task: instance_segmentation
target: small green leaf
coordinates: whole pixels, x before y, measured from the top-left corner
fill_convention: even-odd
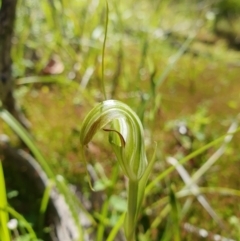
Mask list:
[[[112,195],[110,199],[110,203],[114,209],[121,212],[125,212],[127,209],[127,203],[125,199],[119,196],[113,195]]]

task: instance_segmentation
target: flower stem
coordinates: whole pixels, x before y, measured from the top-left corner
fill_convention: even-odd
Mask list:
[[[137,217],[138,216],[137,211],[137,207],[138,189],[138,181],[133,181],[129,180],[128,195],[128,209],[125,220],[125,234],[128,241],[135,241],[135,229]]]

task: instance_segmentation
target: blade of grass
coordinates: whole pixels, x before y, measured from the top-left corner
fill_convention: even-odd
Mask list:
[[[186,173],[184,175],[184,180],[186,184],[186,186],[181,190],[184,191],[187,187],[191,188],[190,191],[194,195],[196,196],[198,200],[202,205],[208,212],[217,222],[221,224],[222,223],[220,219],[215,212],[208,203],[205,198],[201,195],[200,196],[199,190],[200,190],[198,186],[192,186],[197,181],[193,181],[193,178],[189,178],[191,177],[185,175]],[[221,147],[217,150],[207,162],[203,166],[202,170],[207,171],[210,166],[219,158],[219,156],[223,154],[226,147],[227,143],[231,141],[232,138],[234,133],[235,133],[240,129],[236,127],[238,126],[236,122],[233,122],[233,123],[230,127],[226,135],[223,136],[224,142]],[[176,169],[181,173],[183,174],[183,173],[182,169],[181,172],[179,170],[182,166],[179,162],[178,164],[174,162],[172,163],[173,160],[171,160],[171,164],[173,164]],[[198,172],[203,174],[205,172],[201,171],[203,172]],[[208,168],[205,167],[207,166]]]
[[[105,101],[107,99],[105,87],[104,80],[104,62],[105,52],[106,40],[107,36],[108,24],[108,16],[109,12],[108,3],[106,0],[106,12],[105,27],[104,39],[103,43],[102,54],[102,73],[101,84],[102,90],[104,97]]]
[[[101,216],[104,220],[107,219],[108,212],[109,208],[109,203],[111,195],[112,196],[114,189],[114,185],[115,187],[118,177],[118,166],[116,166],[113,170],[110,180],[111,180],[112,184],[111,186],[107,188],[107,196],[105,201],[102,207],[101,212]],[[104,231],[106,227],[106,225],[102,222],[100,222],[99,226],[98,224],[97,237],[96,241],[102,241],[104,238]]]
[[[12,240],[10,238],[10,233],[7,227],[8,219],[9,221],[8,213],[1,210],[0,211],[0,240],[8,241]],[[5,208],[7,205],[7,199],[5,186],[5,182],[3,170],[1,160],[0,161],[0,207],[1,207]]]
[[[64,197],[69,208],[80,236],[80,240],[83,240],[83,231],[81,226],[79,223],[79,219],[76,210],[76,203],[74,202],[72,197],[73,195],[70,191],[65,182],[61,181],[63,179],[60,179],[56,178],[53,172],[48,164],[46,160],[36,146],[33,141],[29,134],[18,122],[9,112],[2,108],[0,108],[0,118],[2,118],[23,141],[25,143],[36,158],[48,177],[52,180],[55,180],[56,185],[59,191]]]
[[[122,74],[123,70],[123,63],[124,57],[123,42],[124,30],[123,25],[122,18],[120,10],[120,3],[119,1],[115,1],[113,2],[114,6],[118,21],[118,25],[120,36],[119,44],[118,48],[118,52],[116,62],[116,67],[114,75],[113,73],[111,92],[111,98],[115,99],[114,98],[119,84],[120,75]]]
[[[166,241],[171,240],[178,241],[180,240],[179,221],[180,220],[176,193],[173,191],[171,185],[170,187],[170,191],[169,196],[165,197],[160,200],[161,201],[165,200],[166,202],[165,206],[160,213],[153,221],[151,225],[151,228],[145,233],[146,237],[150,237],[150,230],[153,229],[157,228],[163,220],[170,212],[170,216],[168,217],[166,227],[163,234],[163,238],[160,240]],[[169,232],[170,226],[171,228],[171,232]],[[164,202],[160,203],[163,204]]]
[[[175,193],[174,187],[170,185],[169,202],[171,206],[171,211],[170,211],[172,223],[171,227],[173,228],[173,240],[176,241],[180,241],[180,232],[179,228],[180,218],[180,214],[177,199]]]
[[[39,225],[38,229],[39,237],[42,237],[43,226],[44,224],[44,219],[47,208],[49,202],[51,191],[54,185],[54,182],[49,181],[49,182],[46,188],[45,189],[41,203],[40,207],[40,211],[38,223]]]
[[[80,207],[81,210],[86,216],[90,221],[93,226],[96,226],[97,224],[95,220],[92,215],[92,214],[89,213],[83,205],[79,199],[76,195],[72,195],[71,197],[73,201],[76,205]]]
[[[202,194],[217,194],[225,196],[230,195],[228,196],[233,196],[240,197],[240,191],[235,189],[220,187],[199,187],[199,193]],[[156,208],[160,207],[167,204],[168,202],[168,197],[164,197],[153,203],[149,206],[146,208],[152,210]],[[178,198],[182,198],[193,195],[190,189],[182,189],[176,193],[176,197]]]
[[[183,164],[193,157],[197,156],[198,155],[207,149],[215,145],[219,142],[223,140],[229,140],[229,135],[231,136],[236,133],[240,130],[240,128],[233,128],[235,129],[230,128],[228,132],[224,135],[215,140],[200,148],[194,152],[184,158],[180,161],[179,160],[179,165]],[[146,191],[147,195],[151,190],[154,187],[156,179],[159,181],[170,173],[175,170],[176,166],[175,167],[171,167],[161,174],[148,185]],[[151,226],[151,227],[155,227],[159,225],[162,219],[161,220],[158,216],[153,222]],[[165,213],[164,211],[165,216],[166,215],[168,214],[166,213],[171,210],[167,208],[169,205],[168,203],[167,206],[163,209],[167,212]],[[168,201],[166,198],[165,201],[161,200],[161,204],[165,202],[166,204]],[[178,197],[179,194],[177,192],[176,196]],[[189,192],[191,193],[192,192],[188,190],[188,192]],[[198,189],[201,190],[201,188]]]
[[[105,227],[107,226],[105,221],[103,221],[107,218],[109,203],[109,198],[107,198],[104,202],[104,203],[101,209],[101,219],[99,225],[98,224],[97,235],[96,239],[97,241],[101,241],[103,240]]]
[[[171,57],[171,61],[169,65],[166,68],[159,78],[160,79],[156,80],[155,87],[158,88],[162,85],[173,68],[178,61],[185,52],[196,36],[197,34],[197,30],[194,34],[190,34],[188,37],[179,49],[177,53],[173,56]]]
[[[240,128],[237,128],[234,132],[230,133],[227,133],[212,141],[186,156],[179,161],[179,164],[184,164],[194,157],[198,156],[200,154],[210,148],[216,145],[223,140],[224,140],[227,135],[232,135],[240,131]],[[171,173],[176,169],[175,167],[171,166],[163,172],[158,175],[154,180],[150,182],[146,188],[145,195],[149,195],[151,190],[154,188],[155,184],[162,180],[163,178],[167,176]]]
[[[9,126],[20,138],[28,147],[39,162],[42,167],[46,173],[48,177],[54,179],[55,177],[54,173],[53,173],[44,157],[42,155],[35,144],[34,143],[32,139],[28,133],[10,113],[6,110],[1,108],[0,111],[0,118],[2,118]]]
[[[37,236],[32,227],[30,223],[19,213],[15,210],[9,206],[5,206],[7,207],[0,207],[0,211],[3,211],[8,213],[15,218],[20,221],[21,221],[21,223],[25,226],[25,230],[26,229],[33,240],[37,240]]]
[[[225,196],[230,195],[228,196],[233,196],[240,197],[240,191],[236,189],[227,188],[223,187],[200,187],[199,190],[201,194],[205,194],[209,193],[210,194],[217,194]],[[178,192],[177,193],[177,197],[180,198],[191,195],[191,194],[189,190],[182,190]]]
[[[140,181],[139,186],[140,191],[139,191],[137,207],[137,213],[140,213],[140,211],[144,196],[146,185],[150,174],[153,168],[153,166],[156,160],[156,153],[157,147],[157,143],[155,143],[155,147],[153,155],[151,161],[150,161],[144,174]]]
[[[162,221],[169,213],[171,209],[171,207],[168,203],[161,211],[153,221],[151,224],[151,226],[145,234],[148,238],[150,235],[151,229],[157,228]],[[169,201],[169,197],[167,197],[167,201]]]
[[[198,169],[192,177],[191,179],[191,183],[196,183],[199,178],[205,174],[210,168],[220,157],[224,152],[226,148],[228,143],[232,140],[233,136],[233,135],[238,129],[238,124],[236,120],[235,122],[233,122],[227,132],[227,135],[225,136],[223,144],[220,147],[202,166]],[[188,184],[188,186],[190,185],[192,184]]]
[[[170,156],[167,160],[170,164],[176,167],[176,169],[183,180],[186,186],[182,189],[186,189],[188,185],[189,187],[189,188],[192,193],[203,207],[209,214],[217,223],[221,224],[221,221],[219,217],[210,205],[204,196],[200,194],[199,189],[199,188],[196,183],[192,183],[192,180],[190,176],[186,170],[183,166],[178,164],[178,162],[175,158],[171,157]]]
[[[150,235],[150,230],[156,228],[162,222],[163,218],[167,216],[171,209],[170,210],[171,207],[168,202],[169,202],[169,198],[168,197],[164,197],[162,198],[148,207],[147,208],[153,211],[156,208],[162,207],[164,204],[165,206],[160,213],[154,220],[151,225],[151,227],[144,235],[144,236],[149,237]],[[235,189],[226,188],[218,187],[201,187],[200,186],[199,191],[201,194],[208,194],[206,193],[213,194],[217,194],[225,196],[230,195],[228,196],[233,196],[240,197],[240,191]],[[185,189],[175,193],[176,198],[182,198],[193,195],[191,191]]]
[[[106,241],[114,241],[115,238],[118,232],[123,225],[125,217],[125,213],[123,213],[120,217],[116,224],[111,231]]]

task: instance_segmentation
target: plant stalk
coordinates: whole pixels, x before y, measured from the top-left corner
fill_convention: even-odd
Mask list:
[[[128,209],[125,220],[125,236],[126,234],[127,241],[135,241],[135,229],[137,217],[137,207],[138,189],[138,185],[139,185],[138,181],[133,181],[129,180],[128,195]]]
[[[10,235],[10,233],[7,227],[8,219],[9,219],[8,214],[8,213],[3,210],[0,210],[0,240],[9,241],[11,240]],[[0,208],[6,208],[7,204],[7,199],[6,192],[4,175],[1,161],[0,159]]]

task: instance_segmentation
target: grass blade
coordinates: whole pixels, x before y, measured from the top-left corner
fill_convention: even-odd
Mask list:
[[[74,200],[73,202],[72,194],[67,185],[63,180],[62,182],[62,178],[57,179],[55,175],[48,164],[47,161],[42,155],[33,141],[29,134],[20,124],[9,112],[2,108],[0,110],[0,118],[2,118],[10,127],[21,139],[25,143],[36,158],[48,177],[49,179],[54,180],[59,192],[63,195],[68,206],[77,228],[80,236],[80,240],[83,240],[83,231],[81,226],[79,223],[78,213],[76,210],[76,206]]]
[[[106,241],[114,241],[114,239],[116,236],[118,232],[122,226],[124,222],[125,217],[125,213],[123,213],[120,217],[118,221],[114,227],[111,231]]]
[[[201,193],[200,195],[199,187],[194,183],[192,183],[192,180],[185,168],[181,165],[178,165],[178,161],[175,158],[169,157],[167,160],[170,164],[176,167],[176,169],[183,180],[186,186],[183,190],[188,188],[186,187],[188,186],[193,195],[196,197],[199,202],[203,207],[209,214],[217,223],[221,224],[221,220],[220,219],[216,213],[212,208],[206,199]]]
[[[197,181],[204,173],[208,171],[211,166],[217,161],[224,152],[228,143],[231,141],[234,134],[238,129],[238,124],[235,120],[235,123],[234,121],[227,132],[227,135],[225,136],[223,144],[220,147],[203,165],[198,169],[192,177],[192,183]]]
[[[109,12],[108,3],[106,0],[106,13],[105,28],[104,38],[102,52],[102,75],[101,84],[102,90],[104,97],[105,101],[107,99],[105,87],[104,82],[104,58],[105,52],[106,40],[107,36],[108,24],[108,16]]]
[[[45,214],[47,209],[50,197],[51,191],[54,185],[54,183],[50,181],[45,189],[41,203],[40,209],[39,222],[38,220],[39,228],[39,236],[42,237],[42,233],[43,229],[44,221]]]
[[[0,207],[0,211],[3,211],[10,214],[15,218],[20,221],[24,225],[26,230],[27,230],[29,234],[32,239],[33,240],[37,240],[37,236],[32,227],[30,223],[20,214],[15,210],[9,206],[5,206],[7,207]]]
[[[42,155],[33,141],[29,134],[21,125],[8,111],[4,109],[0,109],[0,118],[2,118],[9,126],[20,138],[28,147],[39,162],[42,167],[46,173],[49,178],[53,178],[54,180],[55,176],[54,173],[53,173],[44,157]]]
[[[171,209],[170,213],[171,221],[172,225],[171,226],[173,229],[173,240],[176,241],[180,241],[180,229],[179,231],[180,223],[180,214],[177,199],[175,193],[174,187],[170,186],[169,200],[170,206],[171,204]]]
[[[0,240],[8,241],[12,240],[10,238],[10,233],[7,227],[8,219],[8,213],[1,210],[0,211]],[[2,165],[1,160],[0,161],[0,207],[1,207],[5,208],[7,205],[7,199],[6,195],[5,182]]]
[[[238,128],[233,132],[225,134],[203,146],[180,160],[179,163],[180,164],[184,164],[186,163],[194,157],[198,156],[199,155],[203,152],[212,147],[218,144],[223,140],[224,140],[227,135],[232,135],[240,131],[240,128]],[[162,180],[163,178],[167,176],[171,173],[176,169],[175,167],[171,166],[163,172],[158,175],[154,180],[150,182],[146,188],[146,190],[145,192],[147,196],[153,188],[154,188],[155,184]]]

